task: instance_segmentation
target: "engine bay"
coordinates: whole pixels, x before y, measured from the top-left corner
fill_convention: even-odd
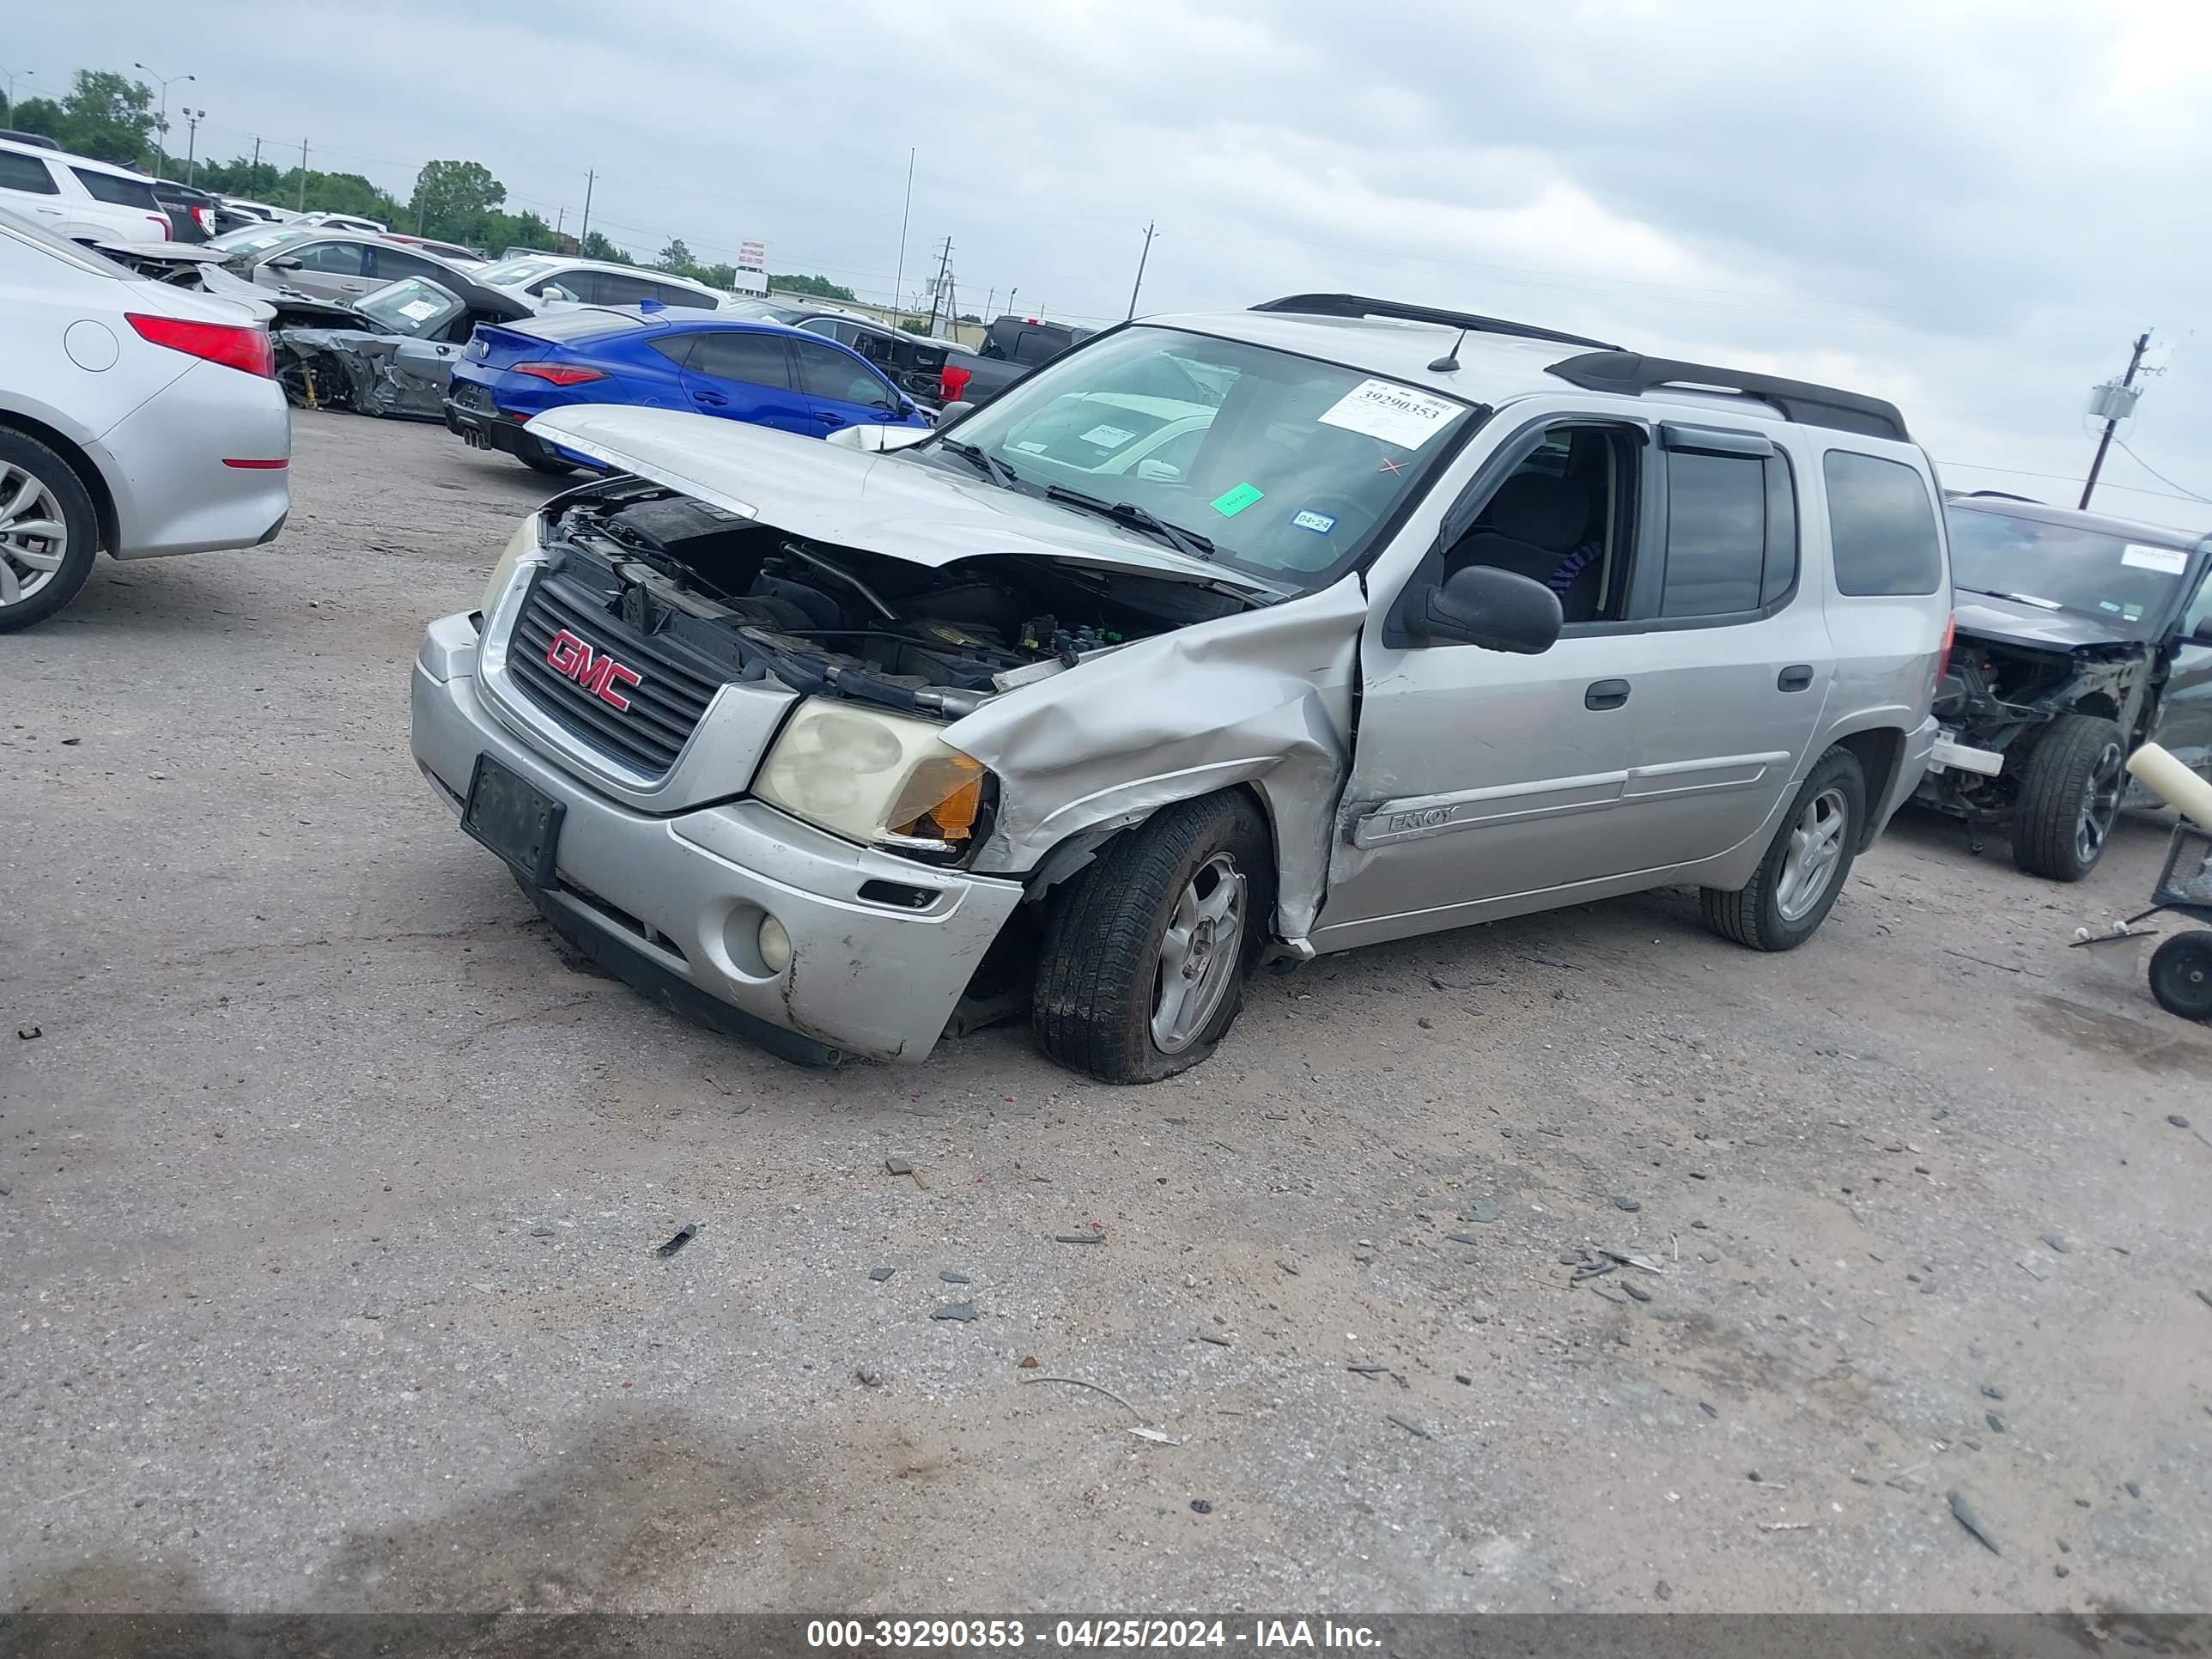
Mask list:
[[[739,678],[766,670],[802,693],[833,692],[896,708],[958,718],[992,696],[1054,674],[1134,640],[1239,611],[1252,602],[1240,594],[1200,584],[1018,555],[980,555],[936,568],[860,550],[817,544],[655,484],[624,479],[552,505],[547,542],[556,560],[585,559],[617,580],[615,606],[635,626],[646,612],[626,597],[635,587],[670,611],[709,623],[738,647],[730,665]]]

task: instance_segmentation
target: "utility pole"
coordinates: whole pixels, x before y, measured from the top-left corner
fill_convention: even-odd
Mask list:
[[[196,179],[196,149],[197,126],[208,112],[204,108],[198,111],[186,107],[181,112],[188,123],[187,186],[191,186]]]
[[[562,236],[565,222],[565,205],[556,209],[556,247]]]
[[[164,77],[142,63],[134,63],[134,67],[153,76],[161,85],[161,116],[159,131],[165,139],[167,125],[166,113],[167,88],[177,80],[190,82],[196,80],[196,76],[190,74]],[[158,172],[166,170],[166,160],[162,143],[157,141],[155,150]]]
[[[891,325],[896,328],[899,324],[902,305],[902,281],[903,260],[910,218],[911,198],[916,149],[910,146],[909,161],[902,222],[902,228],[892,300]]]
[[[1134,313],[1151,246],[1156,233],[1156,221],[1147,223],[1145,232],[1145,240],[1132,292],[1127,319],[1133,319]]]
[[[934,335],[940,301],[945,295],[952,239],[948,234],[940,252],[940,264],[939,272],[931,289],[931,304],[927,330],[928,334]]]
[[[301,146],[301,157],[297,211],[304,213],[307,186],[309,146],[307,139],[303,137]]]
[[[256,135],[253,139],[254,148],[251,167],[253,172],[257,173],[260,161],[260,156],[263,141],[259,136]]]
[[[579,240],[580,247],[589,234],[589,216],[595,179],[595,172],[587,171],[586,198],[583,208]]]
[[[2117,409],[2108,415],[2078,506],[2079,510],[2087,510],[2092,495],[2123,412]],[[2149,332],[2146,330],[2134,343],[2130,364],[2118,387],[2123,392],[2132,390],[2134,381],[2150,341]]]

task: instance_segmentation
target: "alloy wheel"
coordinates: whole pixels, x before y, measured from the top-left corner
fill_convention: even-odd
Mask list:
[[[69,535],[61,502],[52,488],[23,467],[0,461],[0,606],[14,605],[33,598],[53,580],[69,552]]]
[[[1180,896],[1161,940],[1150,1025],[1155,1046],[1164,1054],[1181,1052],[1203,1036],[1241,972],[1246,917],[1246,882],[1229,853],[1222,851],[1199,867]]]

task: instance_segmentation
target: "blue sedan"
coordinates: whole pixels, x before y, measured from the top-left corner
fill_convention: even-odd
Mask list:
[[[447,428],[476,447],[501,449],[535,470],[559,475],[588,462],[533,435],[524,422],[549,409],[579,404],[609,404],[688,410],[817,438],[851,425],[928,426],[929,419],[875,368],[853,350],[814,334],[770,322],[650,306],[563,308],[515,322],[478,325],[453,375],[444,407]]]

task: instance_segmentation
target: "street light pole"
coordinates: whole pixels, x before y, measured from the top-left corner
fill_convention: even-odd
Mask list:
[[[5,74],[8,77],[7,101],[11,112],[15,101],[15,85],[19,73],[0,65],[0,74]],[[20,72],[23,78],[35,78],[35,70],[27,70]]]
[[[142,62],[134,62],[134,67],[151,76],[160,83],[161,95],[160,132],[164,142],[167,131],[166,102],[167,87],[177,80],[195,81],[197,76],[190,73],[164,77]],[[157,172],[166,169],[166,155],[161,141],[157,141],[156,149]]]

